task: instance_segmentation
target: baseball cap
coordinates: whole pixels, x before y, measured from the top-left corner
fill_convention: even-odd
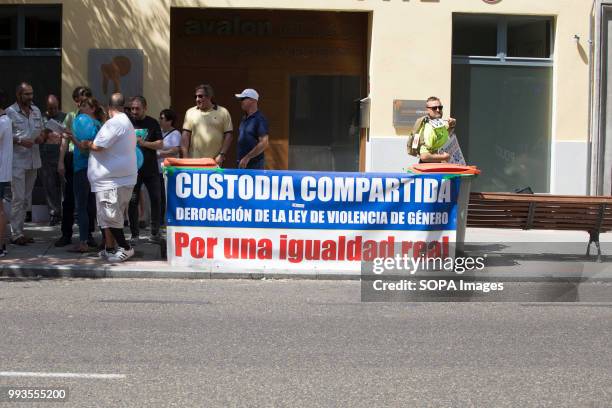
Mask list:
[[[259,100],[259,96],[258,92],[253,89],[249,88],[243,90],[240,94],[235,94],[236,99],[237,98],[250,98],[255,100]]]

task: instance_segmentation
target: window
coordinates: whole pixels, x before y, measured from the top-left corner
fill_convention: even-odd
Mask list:
[[[549,192],[550,173],[552,100],[552,33],[553,21],[551,17],[472,15],[459,14],[453,16],[453,57],[451,94],[452,116],[457,119],[456,134],[467,162],[479,166],[483,173],[473,182],[472,190],[477,191],[512,191],[528,186],[535,192]]]
[[[17,48],[17,18],[16,9],[13,7],[0,7],[0,50],[11,50]]]
[[[22,54],[21,52],[31,50],[56,50],[61,48],[61,24],[62,20],[61,11],[61,6],[48,6],[29,5],[25,6],[0,6],[0,51],[16,51]],[[10,55],[17,55],[14,52]]]
[[[520,19],[509,19],[507,26],[507,57],[550,58],[551,54],[551,23],[550,19],[531,19],[524,18]]]
[[[467,56],[471,55],[486,56],[497,56],[497,17],[469,16],[463,16],[453,22],[453,55],[458,55]]]
[[[1,64],[0,87],[10,94],[21,81],[26,81],[32,84],[34,91],[34,103],[40,108],[44,109],[47,94],[52,93],[61,97],[61,43],[62,5],[15,5],[7,6],[1,5],[0,10],[0,52]]]
[[[61,9],[58,7],[33,7],[24,10],[25,18],[25,48],[61,48]]]
[[[488,57],[507,58],[535,58],[548,59],[552,57],[552,18],[548,17],[481,15],[457,14],[453,16],[453,56]]]

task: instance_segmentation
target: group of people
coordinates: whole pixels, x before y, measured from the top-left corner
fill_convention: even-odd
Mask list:
[[[68,114],[60,113],[58,98],[49,94],[44,114],[32,103],[34,92],[31,85],[24,82],[17,87],[15,103],[4,110],[0,109],[0,203],[8,190],[12,196],[10,217],[11,243],[25,246],[34,240],[23,233],[27,210],[30,206],[34,184],[38,173],[44,186],[52,224],[61,223],[61,236],[54,244],[58,247],[71,245],[75,210],[77,215],[79,242],[72,250],[83,253],[98,247],[100,257],[112,262],[122,262],[134,255],[133,247],[139,240],[139,206],[142,184],[146,186],[151,206],[151,242],[159,242],[165,211],[165,193],[162,164],[166,157],[211,158],[222,167],[233,140],[233,125],[228,109],[214,103],[214,90],[209,84],[198,85],[195,89],[195,106],[186,111],[181,130],[177,129],[177,114],[171,109],[162,109],[157,120],[147,115],[147,101],[142,95],[126,99],[121,93],[112,94],[106,110],[85,86],[75,87],[72,96],[76,109]],[[264,152],[268,144],[268,122],[258,109],[259,94],[251,88],[235,94],[245,115],[239,127],[237,167],[251,169],[264,169]],[[6,233],[7,217],[0,204],[0,257],[6,255]],[[96,222],[102,233],[102,243],[98,246],[93,236]],[[127,240],[123,231],[126,212],[128,216],[131,239]],[[0,90],[0,108],[6,107],[6,94]]]

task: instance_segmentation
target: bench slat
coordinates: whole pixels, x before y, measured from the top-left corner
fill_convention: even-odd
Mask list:
[[[612,207],[612,197],[606,196],[575,196],[565,195],[561,196],[557,195],[541,194],[527,194],[505,193],[486,193],[474,192],[470,194],[470,201],[479,199],[484,200],[499,200],[507,202],[532,202],[545,203],[549,202],[591,204],[607,204]]]

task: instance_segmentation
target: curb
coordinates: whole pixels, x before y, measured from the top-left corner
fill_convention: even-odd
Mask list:
[[[281,280],[285,279],[306,280],[345,280],[350,281],[361,280],[361,274],[332,274],[318,273],[308,274],[298,273],[294,274],[282,273],[238,273],[199,271],[183,267],[174,267],[173,271],[141,268],[127,268],[105,264],[93,266],[83,265],[8,265],[0,266],[0,277],[19,278],[88,278],[92,279],[111,278],[178,279],[250,279],[254,280],[269,279]],[[415,275],[414,279],[476,280],[483,281],[512,282],[551,282],[555,283],[580,282],[612,282],[612,273],[607,274],[595,274],[591,276],[573,276],[569,275],[561,276],[544,275],[522,276],[510,276],[506,274],[489,274],[480,276],[468,275],[459,275],[433,274],[427,277]]]

